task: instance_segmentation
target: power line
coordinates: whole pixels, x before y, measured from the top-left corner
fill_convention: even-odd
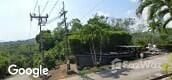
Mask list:
[[[54,17],[47,21],[47,24],[49,24],[53,22],[59,18],[59,16],[55,16],[57,17]],[[50,10],[49,15],[52,13],[55,7],[59,1],[60,0],[57,0],[51,9],[51,12]],[[58,12],[59,12],[59,11],[58,10]]]
[[[34,6],[34,11],[32,12],[35,12],[35,10],[38,4],[38,0],[36,0],[35,7]]]
[[[56,6],[59,1],[60,0],[56,0],[55,4],[54,4],[49,13],[49,17],[50,16]]]
[[[41,13],[45,13],[44,12],[49,2],[49,0],[47,0],[43,9],[41,12]]]
[[[82,18],[81,19],[81,20],[86,17],[85,15],[87,15],[91,13],[91,12],[97,8],[97,6],[98,6],[105,0],[102,0],[99,2],[92,8],[85,14],[84,14]]]
[[[53,18],[49,20],[48,20],[47,24],[49,24],[53,22],[59,18],[59,16],[57,16]]]

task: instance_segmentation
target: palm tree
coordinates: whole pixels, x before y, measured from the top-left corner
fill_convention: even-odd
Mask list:
[[[148,18],[148,22],[149,26],[152,30],[159,29],[160,31],[160,27],[162,30],[162,27],[164,31],[165,30],[167,25],[172,19],[172,1],[170,0],[140,0],[140,4],[136,11],[136,13],[139,17],[147,6],[149,10]],[[168,20],[163,20],[163,18],[166,14],[170,14],[170,18],[166,19]]]

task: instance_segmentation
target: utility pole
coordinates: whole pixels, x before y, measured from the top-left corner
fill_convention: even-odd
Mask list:
[[[40,36],[39,34],[40,38],[40,43],[39,47],[40,51],[42,54],[42,65],[44,65],[44,52],[43,47],[42,34],[42,26],[44,26],[46,24],[48,16],[48,14],[45,15],[47,16],[41,16],[40,10],[40,6],[38,6],[38,8],[39,14],[37,16],[35,13],[33,14],[30,13],[31,22],[33,18],[34,18],[38,20],[38,25],[40,28]],[[45,20],[45,22],[42,21]]]
[[[69,48],[68,35],[68,28],[66,20],[67,20],[66,15],[67,11],[65,9],[64,0],[63,2],[63,6],[61,14],[60,12],[60,17],[63,17],[63,22],[62,20],[61,24],[64,24],[65,28],[65,52],[66,56],[65,56],[67,67],[67,74],[69,72],[70,68],[69,54]]]

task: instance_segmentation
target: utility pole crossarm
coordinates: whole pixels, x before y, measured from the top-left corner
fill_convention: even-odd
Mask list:
[[[36,14],[31,14],[30,12],[30,14],[31,22],[33,18],[35,18],[39,20],[42,20],[38,22],[39,23],[43,24],[42,23],[43,18],[44,19],[45,19],[47,23],[47,18],[49,17],[47,13],[46,16],[40,16],[42,15],[37,16]]]
[[[48,18],[48,14],[47,16],[32,16],[31,14],[31,18]]]

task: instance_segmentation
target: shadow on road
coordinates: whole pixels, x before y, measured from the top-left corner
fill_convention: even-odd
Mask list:
[[[108,69],[110,70],[106,70],[98,73],[97,74],[104,78],[112,77],[115,78],[120,78],[120,74],[121,75],[127,76],[128,75],[127,72],[128,72],[133,69],[123,68],[122,69],[118,69],[112,70]]]

